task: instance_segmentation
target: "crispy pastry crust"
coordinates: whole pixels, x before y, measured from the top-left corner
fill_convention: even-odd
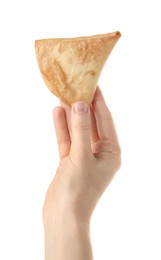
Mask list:
[[[64,103],[71,104],[77,101],[81,100],[87,102],[89,105],[92,101],[99,77],[107,59],[116,43],[121,35],[119,32],[117,32],[86,37],[58,39],[49,39],[39,40],[35,41],[35,47],[38,64],[42,75],[47,86],[51,92],[61,99]]]

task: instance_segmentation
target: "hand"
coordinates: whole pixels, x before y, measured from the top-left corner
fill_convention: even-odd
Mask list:
[[[91,107],[82,102],[78,102],[71,107],[62,104],[62,107],[56,107],[54,111],[54,121],[58,144],[60,158],[60,162],[55,176],[47,192],[43,210],[44,223],[50,223],[62,218],[65,220],[70,216],[70,218],[79,220],[83,223],[89,224],[91,216],[96,205],[102,194],[109,184],[120,166],[120,148],[111,114],[105,103],[103,96],[99,88],[97,88]]]

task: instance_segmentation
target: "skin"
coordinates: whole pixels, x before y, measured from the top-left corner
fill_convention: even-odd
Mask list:
[[[74,104],[70,107],[66,105],[62,104],[54,109],[54,122],[58,145],[60,158],[59,166],[53,180],[48,189],[45,200],[43,210],[43,215],[45,235],[45,260],[92,260],[93,258],[90,237],[90,220],[93,212],[101,196],[108,186],[121,164],[120,148],[112,116],[106,104],[103,96],[99,88],[97,88],[93,101],[90,107],[85,103],[80,101]]]

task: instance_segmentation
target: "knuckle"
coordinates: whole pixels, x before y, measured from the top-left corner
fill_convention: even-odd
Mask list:
[[[81,131],[85,131],[89,130],[89,126],[88,122],[77,122],[74,127],[75,129]]]

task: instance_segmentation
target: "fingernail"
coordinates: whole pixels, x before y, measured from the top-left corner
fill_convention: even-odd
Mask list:
[[[88,111],[88,105],[84,102],[78,102],[74,104],[73,108],[75,113],[87,113]]]

